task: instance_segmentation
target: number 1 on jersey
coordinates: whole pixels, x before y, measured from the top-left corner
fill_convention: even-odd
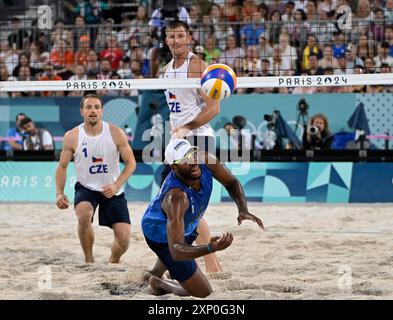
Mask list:
[[[82,152],[84,153],[85,158],[87,158],[87,150],[86,146],[83,150],[82,148]]]

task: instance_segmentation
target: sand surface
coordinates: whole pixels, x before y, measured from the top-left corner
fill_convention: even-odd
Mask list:
[[[237,227],[236,217],[237,211],[234,204],[210,205],[206,214],[206,219],[214,236],[226,231],[233,232],[235,240],[229,248],[217,253],[226,272],[213,278],[209,276],[214,292],[209,299],[393,299],[393,205],[274,205],[250,204],[248,208],[265,222],[266,230],[262,231],[251,221]],[[120,265],[107,264],[113,235],[110,229],[98,226],[94,220],[95,240],[94,251],[96,262],[91,265],[85,264],[77,235],[77,222],[73,209],[59,210],[54,205],[42,204],[3,204],[0,208],[0,299],[186,299],[170,295],[156,297],[151,294],[147,284],[143,279],[143,270],[150,268],[156,258],[145,243],[140,227],[140,219],[147,205],[143,203],[128,203],[133,224],[130,248],[124,256]],[[203,259],[198,259],[199,266],[204,270]]]

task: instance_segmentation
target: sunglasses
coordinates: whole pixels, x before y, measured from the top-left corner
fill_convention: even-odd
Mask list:
[[[195,147],[195,148],[190,151],[186,156],[180,159],[174,161],[173,164],[181,164],[179,165],[186,164],[192,164],[196,162],[196,161],[195,157],[198,150],[199,149]]]

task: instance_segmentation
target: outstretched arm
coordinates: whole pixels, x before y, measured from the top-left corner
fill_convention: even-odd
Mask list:
[[[225,166],[220,163],[216,157],[210,154],[206,153],[200,153],[208,167],[213,173],[213,177],[221,183],[226,189],[231,197],[235,202],[237,206],[238,210],[238,216],[237,218],[239,226],[243,220],[251,220],[257,223],[261,229],[265,228],[262,222],[263,221],[248,211],[247,204],[243,188],[239,180],[231,174],[231,173]]]
[[[169,249],[172,257],[175,261],[184,260],[190,260],[209,254],[214,251],[223,250],[231,244],[233,240],[232,234],[228,233],[222,235],[221,238],[212,238],[212,241],[208,245],[196,246],[189,245],[185,243],[184,234],[184,216],[189,204],[187,196],[185,192],[179,189],[172,189],[166,193],[162,203],[162,208],[167,216],[167,233]]]

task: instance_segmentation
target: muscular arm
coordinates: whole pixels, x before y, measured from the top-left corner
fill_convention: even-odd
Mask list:
[[[115,182],[116,188],[120,189],[121,187],[127,180],[136,169],[136,161],[132,150],[128,142],[126,134],[119,128],[111,125],[111,133],[115,143],[119,151],[121,157],[125,165],[123,170],[118,178]]]
[[[69,162],[72,160],[74,152],[74,145],[75,141],[74,132],[68,131],[64,137],[63,144],[63,148],[60,155],[60,159],[57,167],[56,174],[56,194],[58,195],[64,193],[64,188],[66,180],[66,172]]]
[[[202,91],[199,91],[202,97],[206,104],[206,107],[191,121],[184,126],[187,129],[192,130],[196,129],[212,120],[220,111],[220,101],[212,99],[204,94]],[[188,78],[199,78],[207,66],[206,62],[197,57],[193,57],[190,63],[188,73]]]
[[[68,199],[64,194],[64,190],[66,179],[67,167],[69,163],[72,160],[75,149],[76,137],[77,130],[73,130],[67,132],[64,137],[63,144],[63,148],[60,155],[60,159],[56,171],[56,190],[57,204],[60,209],[64,209],[68,207]]]
[[[189,204],[186,193],[179,189],[172,189],[166,193],[162,203],[162,208],[167,216],[167,233],[169,249],[172,257],[175,261],[184,260],[191,260],[206,255],[210,253],[208,249],[207,245],[199,246],[192,246],[185,243],[184,234],[184,216]]]
[[[231,197],[235,202],[237,206],[239,214],[237,219],[239,226],[243,220],[251,220],[257,223],[259,227],[263,228],[263,224],[261,220],[257,217],[249,212],[247,206],[247,202],[245,196],[244,191],[240,182],[225,166],[221,164],[215,156],[207,153],[201,153],[201,156],[205,159],[203,159],[212,173],[214,178],[222,184],[226,189]]]

